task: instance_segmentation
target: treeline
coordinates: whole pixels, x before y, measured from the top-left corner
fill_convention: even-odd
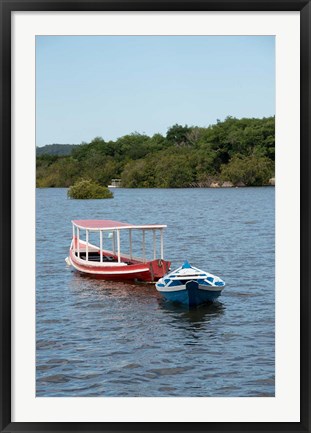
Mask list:
[[[70,155],[72,151],[77,145],[73,144],[49,144],[51,145],[46,145],[42,147],[36,147],[36,155],[38,156],[47,154],[51,155],[64,156]]]
[[[106,141],[99,137],[94,138],[90,143],[72,147],[71,155],[63,156],[45,154],[37,156],[37,187],[68,187],[81,178],[94,180],[102,185],[108,185],[112,178],[121,178],[123,187],[182,187],[209,186],[214,182],[230,182],[235,185],[265,185],[274,175],[275,143],[275,117],[261,119],[247,118],[239,119],[228,117],[226,119],[206,128],[200,127],[175,125],[169,128],[166,135],[156,134],[150,137],[144,134],[134,133],[122,137],[114,141]]]

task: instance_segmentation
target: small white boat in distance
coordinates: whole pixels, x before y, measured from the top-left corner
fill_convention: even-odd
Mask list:
[[[108,184],[108,188],[120,188],[121,186],[121,179],[113,179],[112,178],[111,183],[109,186]]]
[[[216,276],[201,270],[189,264],[186,260],[183,265],[177,269],[169,273],[160,279],[156,284],[156,288],[167,300],[191,306],[196,306],[205,303],[215,301],[220,295],[225,286],[225,282]]]

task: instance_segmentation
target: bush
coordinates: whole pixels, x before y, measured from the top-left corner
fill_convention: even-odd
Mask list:
[[[68,190],[67,194],[69,198],[76,199],[102,199],[113,198],[113,193],[106,187],[102,186],[95,182],[88,179],[80,179],[71,186]]]
[[[234,184],[241,182],[248,186],[254,186],[267,185],[271,177],[273,177],[274,171],[274,164],[269,158],[265,157],[261,157],[249,156],[251,157],[234,156],[227,165],[222,165],[221,170],[221,176],[223,180],[230,181]]]

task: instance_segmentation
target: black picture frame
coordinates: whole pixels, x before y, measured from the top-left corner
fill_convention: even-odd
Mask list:
[[[1,100],[0,129],[1,133],[0,150],[1,177],[0,186],[0,270],[1,286],[0,297],[1,319],[0,345],[1,349],[0,366],[0,422],[1,432],[53,432],[86,431],[90,432],[155,431],[199,431],[272,432],[277,431],[284,432],[289,431],[310,432],[310,411],[311,407],[310,394],[310,257],[310,130],[311,113],[310,108],[311,84],[311,58],[310,53],[311,41],[310,34],[311,12],[310,0],[191,0],[169,0],[168,2],[152,0],[95,0],[91,1],[79,0],[68,1],[50,0],[0,0],[1,38]],[[77,422],[63,423],[57,422],[35,423],[11,422],[11,252],[11,95],[11,12],[18,11],[112,11],[269,11],[300,11],[300,33],[301,51],[300,55],[301,81],[300,101],[301,115],[300,125],[301,139],[300,147],[301,155],[301,296],[300,312],[301,337],[300,344],[301,350],[300,409],[301,415],[299,423],[190,423],[148,423],[81,423]]]

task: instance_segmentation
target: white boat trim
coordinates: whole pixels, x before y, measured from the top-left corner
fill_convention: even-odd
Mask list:
[[[199,290],[207,291],[212,292],[221,292],[225,287],[225,282],[217,276],[201,270],[191,265],[186,261],[182,266],[178,268],[164,276],[156,283],[156,287],[159,292],[175,292],[187,290],[186,283],[191,281],[197,284]],[[171,285],[171,283],[176,281],[183,283],[176,285]],[[220,282],[220,285],[216,284]],[[186,282],[183,284],[184,280]],[[201,283],[204,281],[204,284]]]
[[[159,292],[175,292],[180,291],[187,290],[186,285],[172,286],[159,286],[158,283],[160,283],[160,280],[156,283],[156,287]],[[202,285],[198,284],[198,289],[206,291],[215,292],[219,292],[223,290],[225,286],[210,286]],[[198,281],[192,280],[190,280],[196,282]]]

